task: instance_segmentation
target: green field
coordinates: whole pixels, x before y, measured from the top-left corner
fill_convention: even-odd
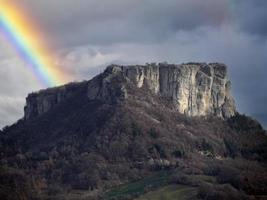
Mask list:
[[[167,171],[163,171],[152,175],[154,176],[147,177],[139,181],[138,181],[120,186],[109,191],[105,194],[105,199],[109,200],[118,199],[122,199],[127,196],[138,196],[143,194],[153,189],[159,188],[159,187],[167,185],[169,182],[170,174],[171,173]]]
[[[137,200],[179,200],[187,200],[191,199],[195,197],[197,193],[197,188],[183,185],[168,185],[170,186],[166,186],[154,191],[149,192],[144,195],[140,196],[141,197],[134,199]]]
[[[143,179],[135,182],[133,182],[119,186],[108,191],[105,195],[105,200],[111,200],[132,199],[136,198],[136,200],[168,200],[181,200],[192,199],[196,196],[198,188],[193,186],[177,184],[170,184],[170,179],[172,176],[173,171],[161,171]],[[193,175],[187,177],[191,180],[200,181],[211,183],[215,183],[215,177],[203,175]]]

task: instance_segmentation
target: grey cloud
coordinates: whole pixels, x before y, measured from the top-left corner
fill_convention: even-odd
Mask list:
[[[0,103],[1,107],[0,112],[0,128],[1,128],[7,125],[10,125],[19,119],[23,117],[23,107],[25,103],[23,102],[25,101],[23,97],[17,98],[5,96],[1,96],[0,99]]]
[[[28,69],[24,63],[15,58],[9,58],[11,59],[7,59],[0,61],[0,78],[1,82],[0,87],[0,91],[1,97],[5,95],[12,96],[17,96],[25,95],[29,92],[29,86],[30,86],[32,90],[37,90],[41,88],[41,87],[36,78],[36,82],[35,83],[35,78],[34,76]]]
[[[35,81],[33,76],[27,69],[24,63],[16,58],[6,58],[0,60],[0,128],[6,125],[9,125],[15,122],[23,116],[23,108],[25,104],[25,98],[28,93],[41,89],[42,86]]]
[[[104,52],[99,50],[98,47],[90,46],[81,46],[83,47],[79,47],[67,49],[61,51],[58,56],[60,61],[60,65],[64,67],[74,78],[75,76],[75,80],[86,80],[91,79],[93,74],[94,75],[102,72],[101,70],[110,63],[120,58],[120,55],[115,53],[109,52]],[[96,72],[98,73],[93,73]]]
[[[249,33],[254,34],[265,37],[267,37],[267,25],[266,27],[267,21],[267,1],[265,0],[235,0],[233,4],[232,11],[236,21],[240,27],[240,28]]]
[[[114,43],[135,42],[144,43],[162,41],[174,33],[180,30],[191,30],[204,25],[217,26],[227,21],[228,14],[227,0],[207,0],[203,1],[195,0],[168,0],[164,1],[158,0],[138,0],[134,1],[116,0],[111,1],[105,0],[100,1],[94,0],[87,1],[79,0],[75,1],[69,0],[45,1],[23,0],[24,4],[31,12],[31,14],[41,22],[46,31],[55,38],[56,42],[63,45],[80,45],[87,43],[98,45],[100,44],[105,45]]]

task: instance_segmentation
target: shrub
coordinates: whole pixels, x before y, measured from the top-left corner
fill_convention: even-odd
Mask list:
[[[30,182],[24,173],[18,170],[9,168],[1,168],[0,166],[0,199],[3,200],[25,200],[32,199],[31,187]]]
[[[212,153],[214,153],[214,150],[211,144],[207,142],[205,138],[203,138],[201,142],[201,150],[208,151]]]
[[[217,176],[217,181],[222,184],[226,184],[226,183],[230,184],[236,188],[240,189],[240,171],[232,167],[224,166],[220,168],[220,171],[218,175]]]
[[[80,173],[74,182],[73,181],[72,187],[73,189],[88,190],[88,189],[92,190],[98,188],[98,187],[100,183],[100,179],[98,173],[95,171],[87,173],[85,172]]]
[[[153,138],[155,139],[159,137],[159,133],[157,132],[155,128],[151,128],[149,131],[149,135]]]
[[[204,165],[203,172],[205,175],[214,176],[218,175],[218,174],[220,171],[220,165],[216,163],[213,163],[209,162],[205,167]]]
[[[56,184],[51,184],[53,185],[49,185],[49,187],[47,189],[47,194],[50,195],[54,196],[62,192],[63,191],[61,187],[60,186]]]
[[[39,161],[48,160],[49,158],[48,154],[45,152],[34,152],[32,155],[31,159],[35,161]]]
[[[224,143],[227,151],[227,155],[228,155],[233,158],[235,158],[238,152],[238,148],[236,144],[233,142],[224,138]]]
[[[177,184],[188,184],[189,180],[188,182],[188,176],[182,173],[178,173],[176,174],[171,178],[171,182]]]
[[[261,131],[263,130],[261,125],[255,120],[245,115],[242,115],[238,113],[237,114],[229,119],[228,120],[229,125],[234,129],[238,131],[241,131],[250,132],[254,133],[256,130]]]
[[[185,153],[183,150],[178,150],[178,149],[174,151],[173,150],[172,154],[175,158],[179,158],[184,157]]]
[[[207,184],[205,183],[199,188],[197,196],[201,199],[210,200],[230,200],[228,199],[235,200],[239,200],[246,199],[246,195],[232,187],[232,186],[228,184],[220,185],[215,185]]]
[[[142,135],[142,131],[140,127],[137,127],[139,126],[135,123],[132,123],[132,134],[134,137]]]
[[[166,154],[164,149],[161,145],[157,144],[154,144],[154,148],[156,149],[160,156],[160,157],[165,158],[166,158]]]

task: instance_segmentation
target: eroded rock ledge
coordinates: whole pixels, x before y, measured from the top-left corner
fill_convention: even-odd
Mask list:
[[[74,95],[76,90],[80,87],[86,87],[85,95],[87,95],[88,100],[100,100],[107,103],[115,103],[128,98],[126,84],[131,84],[139,88],[146,89],[155,94],[170,101],[175,109],[180,112],[190,116],[199,116],[212,115],[224,118],[227,118],[234,115],[236,112],[235,104],[230,92],[231,84],[227,75],[227,68],[224,64],[216,63],[190,63],[177,65],[173,64],[160,63],[161,64],[135,65],[131,66],[111,65],[101,74],[86,82],[66,85],[61,87],[41,91],[41,92],[31,94],[26,98],[25,115],[25,119],[40,115],[49,110],[61,102]]]

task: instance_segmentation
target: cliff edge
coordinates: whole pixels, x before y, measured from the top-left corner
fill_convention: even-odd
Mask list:
[[[227,74],[227,69],[226,65],[218,63],[212,63],[208,64],[204,63],[171,64],[161,63],[159,64],[133,65],[132,66],[112,65],[108,66],[104,72],[98,75],[91,80],[80,83],[72,83],[56,88],[52,88],[35,93],[30,94],[26,99],[25,114],[24,118],[27,119],[38,116],[48,111],[61,102],[64,101],[79,92],[85,93],[89,101],[96,100],[111,104],[120,102],[128,98],[134,98],[134,94],[130,92],[131,88],[146,90],[146,95],[153,95],[158,97],[168,103],[171,108],[189,116],[202,116],[211,115],[223,118],[228,118],[235,115],[236,111],[234,99],[231,95],[231,84]]]

